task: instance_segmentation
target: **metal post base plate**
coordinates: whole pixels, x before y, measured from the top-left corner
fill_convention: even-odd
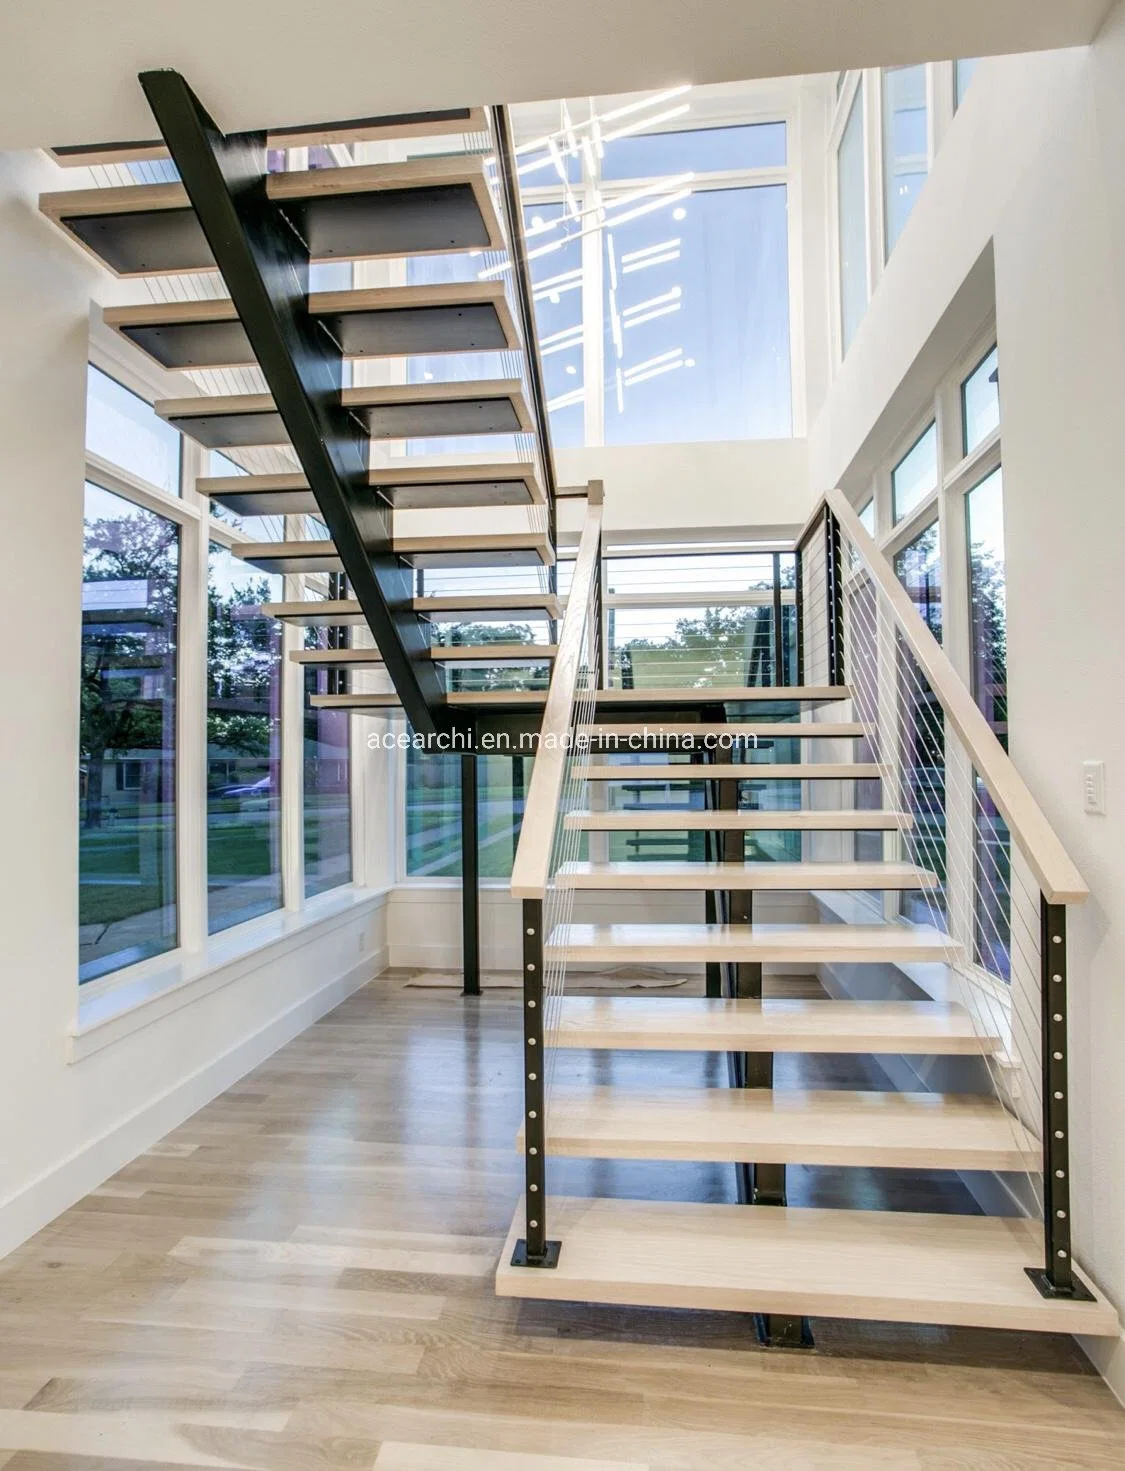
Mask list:
[[[521,1238],[517,1242],[510,1264],[517,1267],[545,1269],[550,1269],[558,1266],[561,1249],[561,1241],[547,1241],[545,1247],[545,1255],[541,1258],[529,1258],[526,1238]]]
[[[808,1318],[777,1314],[754,1314],[754,1323],[759,1343],[764,1347],[809,1350],[815,1346]]]
[[[1049,1299],[1087,1301],[1095,1301],[1094,1295],[1077,1276],[1073,1276],[1071,1289],[1060,1289],[1052,1283],[1045,1269],[1041,1268],[1025,1268],[1025,1273],[1034,1284],[1042,1297]]]

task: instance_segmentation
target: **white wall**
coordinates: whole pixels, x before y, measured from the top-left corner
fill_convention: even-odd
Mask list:
[[[1118,624],[1125,537],[1125,157],[1125,6],[1119,6],[1091,49],[990,61],[981,67],[809,442],[814,488],[841,481],[910,408],[894,399],[903,380],[920,393],[927,373],[928,343],[943,332],[963,282],[992,248],[1000,357],[1008,603],[1011,754],[1083,872],[1093,896],[1071,919],[1071,1135],[1076,1256],[1119,1307],[1125,1308],[1125,1075],[1121,1063],[1125,1002],[1125,656]],[[1082,814],[1081,762],[1094,756],[1107,762],[1109,815],[1095,818]],[[1125,1350],[1102,1346],[1091,1350],[1120,1394],[1125,1393]]]
[[[561,450],[556,455],[560,485],[582,485],[593,479],[604,480],[606,491],[604,527],[610,538],[624,533],[683,530],[697,535],[712,529],[728,534],[781,534],[804,521],[808,506],[808,476],[805,440],[784,440],[621,446]]]
[[[58,186],[57,171],[38,155],[0,155],[0,320],[5,349],[0,359],[0,608],[6,634],[0,654],[7,697],[0,707],[0,808],[5,824],[0,853],[0,1112],[6,1121],[0,1140],[0,1255],[32,1233],[361,984],[386,963],[384,902],[375,894],[343,909],[326,901],[319,925],[280,937],[270,949],[208,970],[198,956],[175,988],[132,1013],[71,1037],[78,1023],[78,772],[85,395],[89,305],[110,283],[36,213],[37,191]],[[374,847],[387,819],[375,809],[371,818]]]
[[[1086,42],[1108,8],[1108,0],[959,0],[829,5],[823,0],[583,0],[459,0],[414,0],[409,4],[377,5],[368,0],[336,0],[328,28],[316,8],[290,0],[273,0],[265,27],[260,0],[197,0],[190,8],[152,4],[150,0],[108,0],[77,13],[72,0],[41,0],[35,5],[6,4],[0,12],[0,147],[22,147],[152,136],[152,123],[135,77],[146,67],[178,68],[190,79],[221,127],[242,129],[517,99],[550,99],[762,76],[792,76],[834,68],[974,55]]]

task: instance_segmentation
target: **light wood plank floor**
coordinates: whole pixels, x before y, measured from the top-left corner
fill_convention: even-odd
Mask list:
[[[926,1471],[1035,1471],[1125,1465],[1125,1416],[1070,1339],[817,1321],[814,1353],[764,1352],[743,1317],[496,1301],[490,1275],[519,1190],[518,993],[495,989],[468,1003],[450,990],[409,989],[400,973],[373,983],[0,1264],[0,1466],[6,1471],[114,1471],[174,1467],[260,1468],[264,1471],[375,1468],[379,1471],[742,1471],[752,1468],[922,1468]],[[731,1200],[730,1167],[559,1161],[555,1189]],[[792,1171],[794,1202],[903,1204],[893,1172]],[[651,1057],[574,1054],[560,1060],[560,1080],[651,1084]],[[821,1059],[804,1083],[879,1086],[859,1059]],[[663,1081],[722,1082],[716,1059],[662,1058]],[[967,1201],[955,1177],[934,1175],[915,1203],[927,1209],[966,1209]]]

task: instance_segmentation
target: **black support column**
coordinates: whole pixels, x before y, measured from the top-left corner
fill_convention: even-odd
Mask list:
[[[460,758],[461,776],[462,925],[463,943],[463,996],[477,996],[481,994],[479,921],[479,826],[477,757],[471,753],[463,753]]]

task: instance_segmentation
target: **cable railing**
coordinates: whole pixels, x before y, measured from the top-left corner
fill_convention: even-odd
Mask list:
[[[588,729],[593,720],[601,673],[600,589],[601,579],[602,485],[593,481],[588,488],[587,509],[537,746],[511,881],[511,893],[522,901],[524,1057],[524,1127],[526,1234],[516,1247],[516,1265],[551,1266],[557,1258],[557,1246],[547,1239],[545,1162],[546,1118],[557,1050],[549,1045],[558,1027],[566,980],[566,950],[551,944],[551,936],[569,921],[575,890],[557,882],[561,869],[578,856],[582,835],[566,818],[584,804],[589,750]]]
[[[899,815],[895,831],[809,836],[807,857],[846,857],[838,845],[851,843],[855,859],[907,859],[930,877],[916,897],[851,895],[849,920],[929,924],[952,942],[949,963],[929,979],[931,993],[962,1005],[982,1039],[993,1090],[1005,1106],[1022,1152],[1041,1161],[1012,1192],[1019,1207],[1044,1219],[1045,1266],[1032,1276],[1046,1296],[1084,1296],[1071,1264],[1066,1016],[1066,907],[1088,897],[1085,885],[1038,805],[955,669],[844,495],[834,489],[825,496],[798,543],[798,677],[803,684],[847,684],[855,717],[867,730],[857,759],[878,765],[880,781],[856,781],[849,806],[881,808]]]

